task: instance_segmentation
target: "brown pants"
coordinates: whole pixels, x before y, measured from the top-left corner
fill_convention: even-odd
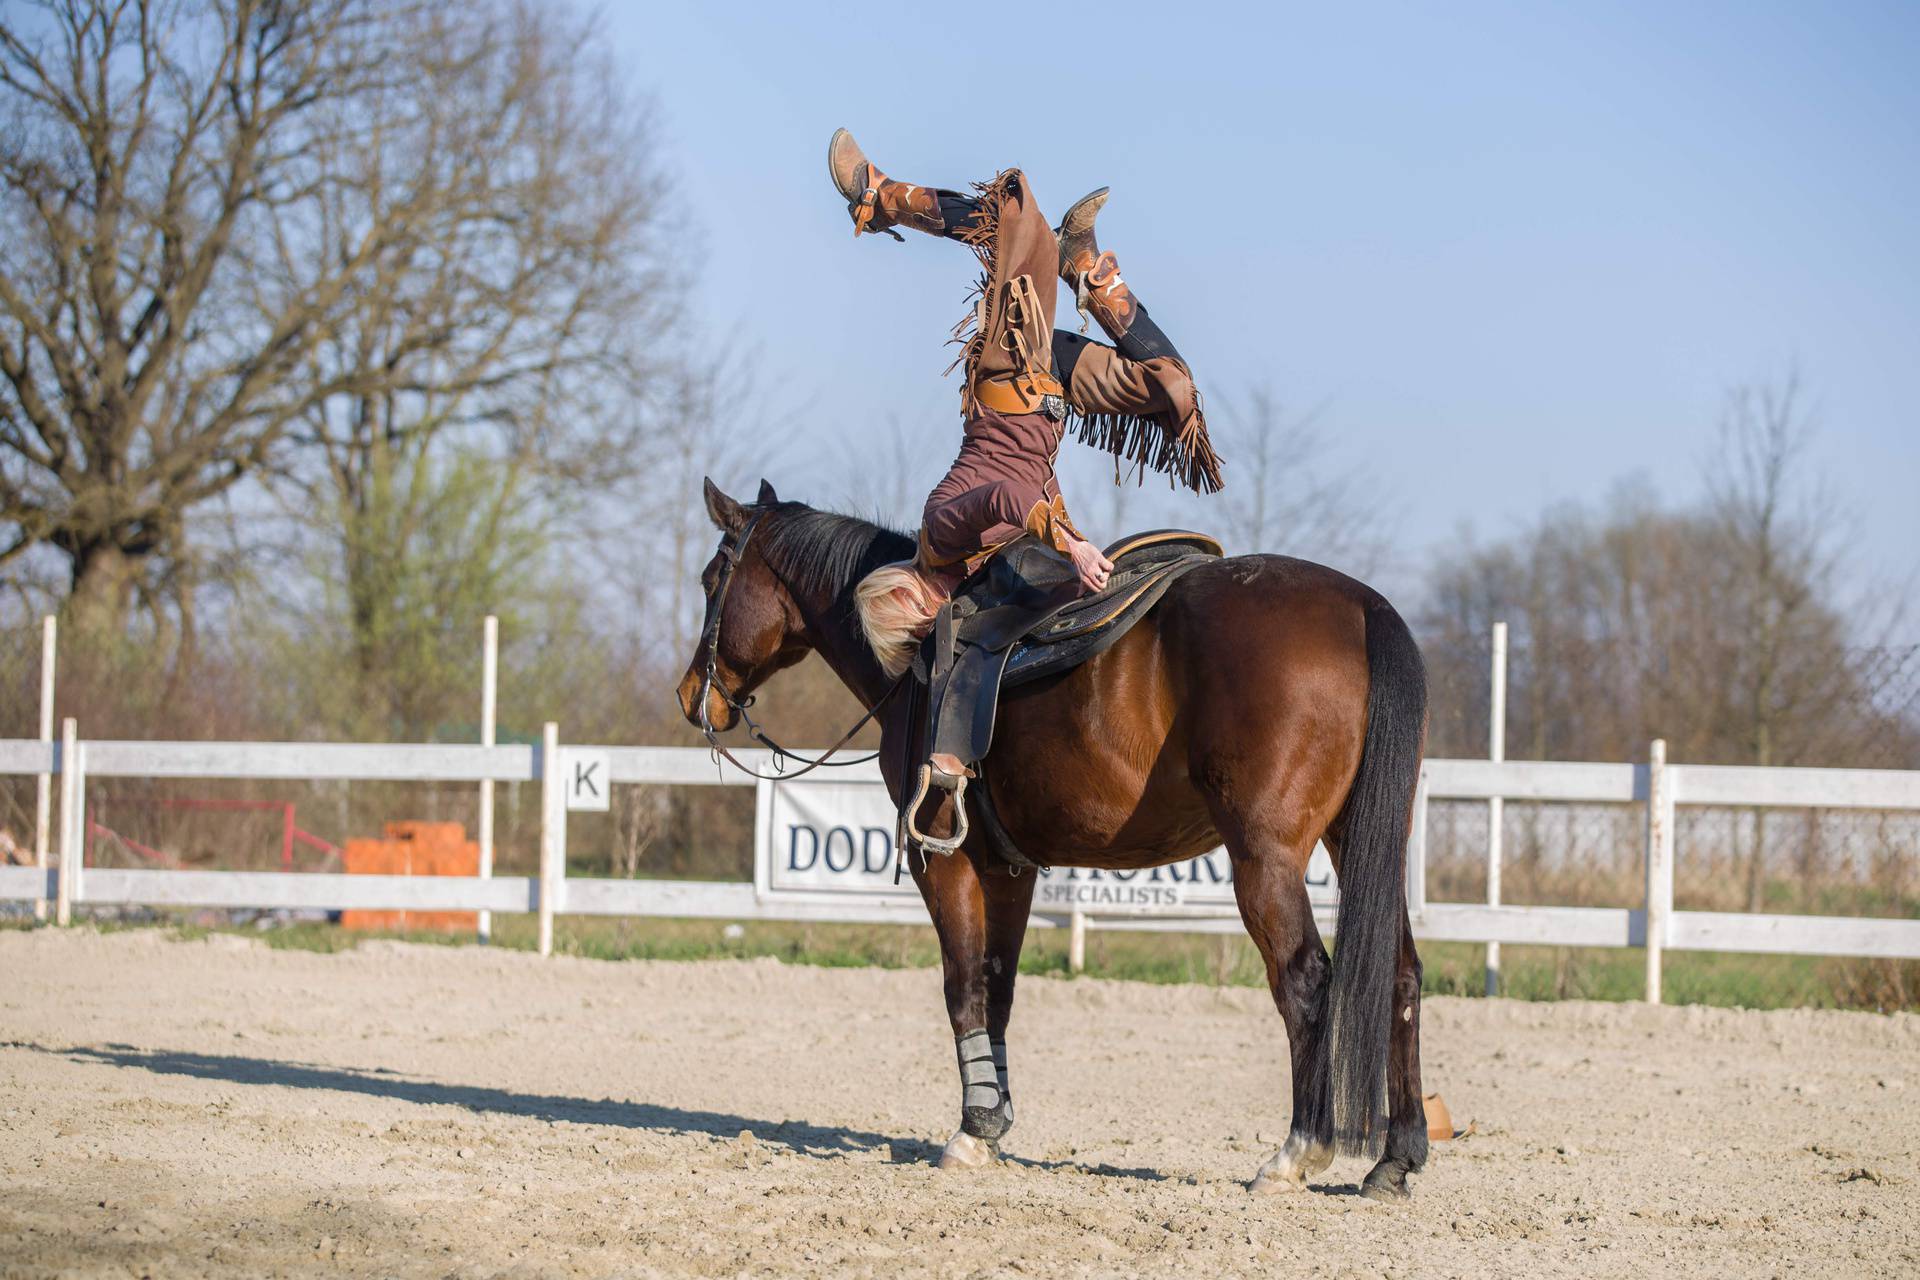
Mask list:
[[[1038,413],[1011,415],[985,409],[968,421],[960,454],[929,497],[923,511],[920,556],[929,568],[963,565],[968,574],[977,569],[995,549],[1029,531],[1065,550],[1065,534],[1077,534],[1068,518],[1053,467],[1065,424]]]

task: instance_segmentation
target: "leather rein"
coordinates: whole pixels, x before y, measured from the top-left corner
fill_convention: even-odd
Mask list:
[[[745,554],[750,540],[765,512],[755,515],[742,529],[737,540],[724,540],[720,546],[721,567],[699,643],[705,654],[699,700],[699,726],[717,760],[723,759],[756,779],[772,781],[794,779],[821,767],[848,767],[876,760],[880,751],[846,761],[832,759],[864,726],[871,722],[908,676],[904,672],[831,747],[815,758],[807,758],[776,743],[755,723],[748,710],[755,702],[753,694],[739,701],[717,679],[718,643],[726,598],[734,575]],[[719,740],[709,716],[710,693],[717,692],[724,703],[738,713],[750,737],[772,752],[776,772],[763,775],[739,759]],[[789,774],[784,770],[787,759],[803,762],[803,767]]]

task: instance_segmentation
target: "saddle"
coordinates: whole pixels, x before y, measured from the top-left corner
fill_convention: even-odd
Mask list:
[[[1223,555],[1219,543],[1207,535],[1181,530],[1155,530],[1123,539],[1104,550],[1114,567],[1104,590],[1084,596],[1070,559],[1029,534],[1007,545],[966,581],[940,611],[912,666],[918,693],[926,701],[926,757],[949,756],[971,767],[984,758],[991,744],[1000,696],[1006,690],[1068,671],[1109,648],[1148,613],[1180,575]],[[959,849],[968,832],[964,796],[968,776],[945,773],[928,762],[921,765],[915,793],[903,814],[902,835],[939,854]],[[930,787],[953,792],[955,818],[952,835],[938,838],[916,829],[916,817]]]

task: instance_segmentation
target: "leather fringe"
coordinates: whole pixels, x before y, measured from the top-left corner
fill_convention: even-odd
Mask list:
[[[982,268],[982,275],[964,298],[967,310],[953,328],[950,344],[961,346],[960,353],[944,372],[950,375],[954,368],[965,365],[967,386],[971,387],[977,362],[984,350],[983,313],[987,293],[995,276],[1001,203],[1018,179],[1018,170],[1002,170],[991,181],[972,184],[979,201],[978,211],[955,238],[974,252]]]
[[[1069,429],[1081,441],[1115,456],[1117,483],[1121,463],[1138,469],[1138,481],[1143,483],[1148,470],[1167,474],[1170,486],[1180,482],[1197,493],[1210,494],[1223,488],[1219,459],[1210,442],[1196,392],[1196,408],[1188,422],[1173,430],[1158,417],[1111,413],[1089,414],[1069,404]]]

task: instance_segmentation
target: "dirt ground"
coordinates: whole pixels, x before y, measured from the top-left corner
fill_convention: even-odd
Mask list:
[[[272,951],[248,938],[45,930],[0,934],[0,1275],[33,1275],[1275,1275],[1920,1274],[1920,1018],[1805,1011],[1780,1013],[1439,999],[1426,1004],[1425,1076],[1471,1135],[1439,1146],[1409,1205],[1380,1205],[1353,1194],[1364,1164],[1343,1158],[1315,1190],[1268,1199],[1243,1189],[1287,1119],[1285,1036],[1270,1005],[1255,991],[1028,978],[1011,1037],[1017,1124],[996,1169],[943,1175],[929,1165],[956,1118],[958,1089],[936,972],[792,968],[776,962],[616,963],[378,942],[338,955]]]

